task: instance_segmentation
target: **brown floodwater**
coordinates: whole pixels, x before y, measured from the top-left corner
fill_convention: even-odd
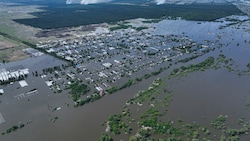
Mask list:
[[[242,117],[249,121],[250,117],[250,113],[249,109],[245,104],[250,101],[249,84],[250,86],[249,76],[240,77],[227,71],[219,70],[209,70],[204,72],[199,72],[191,74],[177,81],[172,81],[171,84],[173,91],[172,101],[168,108],[167,118],[172,119],[184,119],[185,122],[191,122],[195,121],[204,124],[206,124],[213,120],[220,115],[228,115],[230,120],[234,120],[237,124],[237,120]]]
[[[31,75],[25,79],[29,86],[21,88],[17,81],[13,85],[1,86],[6,91],[2,97],[1,95],[0,111],[3,115],[5,122],[0,125],[0,133],[6,132],[4,131],[10,128],[14,125],[18,125],[20,123],[32,122],[29,124],[25,125],[25,127],[17,131],[10,133],[11,134],[0,135],[0,140],[7,141],[19,140],[26,141],[47,141],[56,140],[67,141],[72,140],[77,141],[81,141],[85,140],[90,141],[98,139],[106,127],[101,126],[110,114],[120,113],[121,110],[125,102],[139,91],[148,87],[155,78],[151,78],[142,83],[132,86],[128,89],[120,91],[117,93],[103,97],[102,99],[90,104],[87,104],[82,107],[74,108],[71,98],[67,93],[54,94],[45,83],[46,80],[39,77],[34,77]],[[43,56],[36,58],[31,58],[10,64],[7,64],[0,67],[12,67],[22,63],[24,68],[34,68],[29,71],[41,70],[45,67],[50,67],[64,63],[61,61],[49,56]],[[14,97],[35,88],[38,90],[38,93],[29,97],[22,97],[18,99]],[[54,123],[49,120],[56,117],[59,119]],[[61,110],[51,112],[56,107],[61,107]]]

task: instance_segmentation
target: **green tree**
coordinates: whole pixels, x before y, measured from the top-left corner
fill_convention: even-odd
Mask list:
[[[130,136],[129,141],[137,141],[138,140],[136,136]]]
[[[250,70],[250,63],[248,63],[247,66]]]
[[[102,133],[102,135],[98,141],[113,141],[113,140],[108,134],[104,133]]]

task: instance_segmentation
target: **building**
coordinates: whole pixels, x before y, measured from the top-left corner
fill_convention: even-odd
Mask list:
[[[109,68],[113,65],[110,63],[103,63],[102,65],[106,67],[107,68]]]
[[[0,83],[5,83],[11,81],[19,80],[24,77],[28,75],[29,74],[29,70],[28,68],[24,69],[17,70],[13,71],[8,71],[4,68],[2,69],[0,69]]]

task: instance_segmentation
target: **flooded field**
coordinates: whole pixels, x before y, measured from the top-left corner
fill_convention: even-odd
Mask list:
[[[205,72],[197,73],[189,75],[186,77],[171,83],[173,87],[173,100],[168,108],[167,117],[169,119],[183,119],[184,122],[189,123],[196,122],[200,124],[209,126],[210,122],[215,119],[219,115],[228,115],[228,119],[229,121],[228,125],[234,127],[240,117],[246,120],[250,120],[250,114],[249,107],[246,105],[249,101],[249,81],[248,83],[249,76],[245,77],[240,77],[237,75],[230,73],[226,71],[218,71],[210,70]]]
[[[225,26],[228,22],[204,22],[200,23],[192,21],[167,20],[154,24],[156,30],[148,29],[155,34],[159,35],[174,34],[187,36],[196,42],[204,44],[208,42],[216,49],[208,53],[186,63],[178,62],[178,58],[174,59],[173,62],[164,62],[154,67],[143,70],[141,72],[147,73],[172,64],[170,68],[159,74],[151,77],[129,87],[121,90],[111,95],[107,95],[97,101],[75,108],[71,98],[67,90],[60,93],[53,93],[45,83],[46,79],[44,78],[33,76],[32,72],[42,73],[43,69],[46,68],[66,64],[65,62],[47,55],[29,58],[25,60],[0,65],[0,68],[14,68],[21,65],[24,68],[29,68],[30,74],[25,80],[29,86],[24,87],[20,87],[19,83],[15,82],[11,85],[1,85],[0,89],[4,89],[4,94],[0,96],[0,119],[0,133],[4,133],[8,129],[15,125],[25,124],[25,127],[8,134],[0,135],[0,140],[8,141],[19,140],[32,141],[57,140],[66,141],[70,140],[79,141],[85,140],[90,141],[97,140],[105,130],[106,127],[102,125],[110,114],[120,114],[127,100],[131,98],[140,90],[146,90],[156,78],[160,77],[172,92],[171,101],[166,109],[167,111],[163,119],[176,121],[180,119],[185,123],[191,123],[195,122],[199,124],[209,126],[211,121],[220,115],[228,115],[226,126],[236,127],[238,119],[242,118],[246,121],[250,121],[249,102],[250,104],[249,83],[249,74],[247,71],[241,74],[242,70],[247,70],[247,64],[250,62],[249,55],[250,36],[249,31],[249,19],[245,17],[239,17],[242,18],[232,25]],[[210,56],[217,58],[221,53],[235,62],[233,66],[234,71],[230,72],[224,67],[217,69],[211,69],[189,73],[185,77],[178,76],[168,79],[168,77],[174,69],[191,64],[196,64],[204,60]],[[122,135],[112,137],[116,140],[128,140],[131,135],[120,134]],[[133,79],[142,74],[139,71],[127,79]],[[26,94],[34,89],[38,90],[30,95]],[[248,135],[242,135],[242,140],[247,140]],[[132,135],[136,134],[136,130],[132,130]],[[135,123],[132,128],[138,128]],[[135,111],[139,106],[131,109]],[[218,139],[216,136],[210,139]],[[139,117],[139,111],[136,116]]]

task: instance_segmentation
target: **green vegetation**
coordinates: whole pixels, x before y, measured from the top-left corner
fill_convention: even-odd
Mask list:
[[[232,67],[233,63],[234,63],[232,59],[230,58],[226,58],[226,56],[222,54],[220,54],[219,57],[215,58],[213,57],[209,57],[203,61],[197,64],[192,64],[188,66],[182,66],[179,68],[177,68],[173,69],[173,70],[169,76],[169,78],[171,78],[177,76],[183,76],[189,73],[197,71],[204,71],[211,68],[218,69],[222,67],[226,68],[227,70],[231,72],[235,71]],[[192,56],[192,57],[181,60],[178,62],[182,62],[184,63],[189,61],[190,60],[197,58],[199,56]]]
[[[227,116],[219,115],[221,116],[218,116],[215,120],[211,122],[211,126],[216,129],[225,129],[226,125],[225,127],[225,122],[227,118]]]
[[[6,131],[2,133],[2,135],[12,133],[10,132],[14,132],[18,130],[19,129],[23,128],[25,125],[26,124],[21,123],[17,125],[14,125],[10,128],[6,130]]]
[[[102,134],[98,141],[112,141],[114,140],[110,137],[112,136],[107,135],[109,134],[103,133]]]
[[[134,27],[135,30],[140,31],[146,29],[148,29],[148,27]]]
[[[184,63],[188,62],[194,59],[195,59],[201,55],[195,55],[181,60],[179,60],[179,62]]]
[[[113,27],[110,28],[110,32],[111,31],[122,29],[127,29],[133,27],[131,25],[119,24],[117,26]]]
[[[108,125],[110,129],[110,133],[111,132],[115,135],[120,134],[122,129],[123,131],[123,132],[127,134],[131,132],[132,129],[126,124],[125,123],[122,119],[122,115],[113,115],[109,116],[109,117],[107,121],[107,127]]]
[[[92,94],[88,96],[84,99],[78,100],[75,105],[77,107],[78,106],[82,106],[88,103],[93,102],[101,98],[101,95],[97,93],[93,93],[95,94]]]
[[[161,19],[154,19],[141,21],[144,23],[157,23],[161,21],[162,20],[163,20],[163,18]]]
[[[250,63],[248,63],[247,66],[248,69],[250,69]]]
[[[125,88],[129,87],[134,84],[134,80],[128,80],[128,82],[119,87],[119,90],[121,90]]]
[[[203,71],[207,69],[211,68],[215,61],[216,60],[212,57],[208,57],[207,59],[202,62],[201,62],[197,64],[192,64],[186,67],[187,66],[182,66],[181,69],[176,68],[176,70],[175,68],[169,76],[169,78],[171,78],[177,76],[181,76],[185,74],[186,73],[188,73],[200,70],[201,71]]]
[[[151,86],[150,86],[148,90],[140,91],[132,98],[131,98],[125,103],[130,104],[142,103],[144,102],[148,99],[153,99],[154,95],[152,94],[157,94],[157,88],[161,86],[162,84],[163,86],[163,81],[160,79],[156,79],[158,80],[155,80]]]
[[[33,13],[34,16],[39,18],[25,19],[16,19],[15,21],[22,24],[29,25],[33,27],[37,27],[45,29],[57,28],[68,27],[75,27],[85,25],[108,22],[107,23],[139,18],[153,19],[160,19],[163,17],[181,17],[188,20],[203,21],[210,21],[231,15],[242,13],[236,6],[228,4],[214,5],[210,4],[188,5],[166,5],[168,4],[160,5],[150,4],[149,6],[127,5],[100,4],[99,4],[97,5],[82,6],[80,5],[65,5],[67,8],[61,5],[51,5],[47,7],[43,7],[41,12]],[[84,14],[80,12],[76,12],[75,13],[76,9],[80,11],[87,11],[88,14]],[[156,22],[156,20],[152,20],[150,21],[143,21],[146,22]],[[56,22],[51,22],[52,20]]]
[[[119,90],[119,88],[118,88],[114,86],[115,87],[112,87],[106,90],[107,92],[111,94]]]
[[[70,93],[73,101],[75,101],[75,102],[79,100],[82,95],[84,95],[90,91],[90,89],[87,85],[79,83],[80,82],[75,82],[73,83],[67,88],[71,90]]]

